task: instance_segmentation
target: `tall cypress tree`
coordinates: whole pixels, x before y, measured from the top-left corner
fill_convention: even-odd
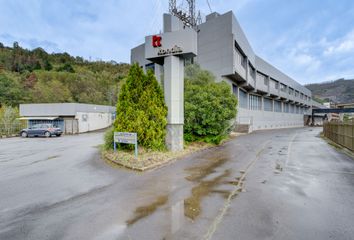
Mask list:
[[[143,71],[136,63],[130,69],[129,73],[120,93],[117,105],[117,118],[114,125],[115,127],[115,131],[122,132],[136,132],[138,136],[138,143],[146,148],[158,150],[164,148],[164,143],[166,131],[165,129],[167,124],[167,108],[165,104],[163,92],[154,75],[150,70],[146,75]]]

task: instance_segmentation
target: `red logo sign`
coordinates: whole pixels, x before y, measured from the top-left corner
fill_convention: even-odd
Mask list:
[[[162,46],[161,42],[162,38],[161,36],[154,35],[152,38],[152,46],[156,48],[156,47],[160,47]]]

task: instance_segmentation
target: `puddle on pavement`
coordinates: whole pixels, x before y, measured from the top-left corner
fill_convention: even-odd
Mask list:
[[[227,159],[225,158],[220,158],[208,161],[207,163],[203,165],[185,169],[189,174],[185,179],[189,181],[199,183],[191,189],[191,194],[183,200],[171,206],[171,233],[177,232],[184,223],[182,219],[186,218],[194,220],[202,213],[202,200],[210,194],[218,194],[224,198],[228,198],[230,194],[230,191],[217,189],[218,186],[223,185],[231,185],[235,186],[239,185],[240,178],[227,179],[231,173],[230,169],[222,171],[212,179],[202,180],[212,174],[217,174],[217,168],[226,163]],[[168,195],[164,195],[162,196],[158,196],[154,201],[147,205],[141,206],[135,209],[134,216],[125,222],[128,226],[132,225],[142,219],[151,215],[168,202]]]
[[[215,193],[220,194],[226,199],[228,198],[231,193],[231,191],[223,190],[212,190],[211,193]]]
[[[230,184],[236,186],[239,184],[239,180],[235,180],[237,181],[229,181],[223,182],[226,184]]]
[[[207,196],[214,191],[215,191],[214,188],[219,185],[223,183],[224,178],[229,176],[230,175],[230,171],[229,170],[225,170],[223,174],[218,176],[213,179],[209,181],[201,181],[197,186],[193,187],[191,192],[192,192],[190,197],[186,198],[184,201],[184,212],[185,216],[193,220],[194,220],[200,215],[201,211],[201,202],[203,198]]]
[[[190,196],[184,200],[184,215],[188,218],[194,220],[201,214],[201,201],[206,197],[211,194],[221,194],[224,198],[228,198],[231,191],[221,190],[214,189],[220,185],[227,184],[237,186],[239,185],[240,178],[233,178],[236,180],[225,181],[225,177],[226,178],[230,176],[230,170],[226,170],[220,175],[210,180],[202,180],[212,174],[216,172],[216,169],[226,163],[228,159],[226,158],[220,158],[212,160],[206,164],[199,166],[185,169],[189,174],[185,179],[192,182],[198,182],[198,185],[192,188]]]
[[[224,164],[227,160],[228,159],[222,158],[218,158],[220,159],[212,160],[205,165],[194,167],[186,169],[185,170],[191,174],[185,178],[187,179],[185,180],[192,181],[199,181],[201,180],[212,173],[214,173],[216,168]]]
[[[155,212],[158,208],[166,204],[168,200],[168,196],[166,195],[162,196],[158,196],[155,201],[147,205],[136,208],[134,217],[126,221],[126,222],[128,226],[133,224],[142,219],[150,215]]]

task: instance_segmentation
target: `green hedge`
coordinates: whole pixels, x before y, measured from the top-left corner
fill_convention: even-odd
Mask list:
[[[215,77],[210,72],[203,70],[197,65],[190,65],[186,68],[185,89],[185,114],[184,137],[187,142],[196,141],[203,141],[217,144],[228,135],[232,126],[231,121],[236,118],[237,98],[232,94],[230,86],[226,82],[215,83]]]
[[[152,71],[148,71],[148,73],[144,74],[143,70],[136,64],[131,67],[128,75],[119,95],[117,106],[117,118],[114,124],[114,131],[123,132],[136,132],[138,136],[138,144],[149,149],[160,150],[165,148],[165,140],[167,120],[167,108],[164,101],[164,94]]]

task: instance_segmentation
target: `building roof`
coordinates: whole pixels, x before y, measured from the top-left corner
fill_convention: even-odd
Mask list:
[[[352,103],[340,103],[336,104],[335,103],[336,107],[340,108],[341,107],[354,107],[354,102]]]
[[[75,103],[42,103],[38,104],[20,104],[20,117],[47,116],[75,116],[78,112],[89,113],[111,113],[115,112],[116,108],[112,106],[98,105],[87,104]]]

